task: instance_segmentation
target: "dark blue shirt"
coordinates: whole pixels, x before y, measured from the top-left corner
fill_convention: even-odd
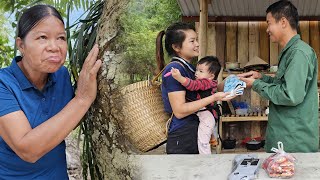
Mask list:
[[[16,111],[23,111],[33,129],[56,114],[63,109],[68,102],[72,99],[74,94],[70,79],[69,73],[65,67],[61,67],[56,73],[49,74],[48,81],[42,91],[38,90],[26,77],[19,67],[17,62],[21,60],[21,57],[17,57],[13,59],[11,66],[0,70],[0,117]],[[63,141],[57,146],[37,161],[34,163],[24,162],[4,141],[0,136],[0,180],[17,179],[25,180],[32,179],[41,179],[45,180],[52,179],[57,179],[61,180],[68,179],[66,158],[65,153],[65,142]]]
[[[168,94],[168,93],[178,91],[186,91],[186,97],[187,101],[193,101],[197,99],[197,92],[195,91],[189,91],[180,83],[171,76],[165,77],[164,76],[167,72],[171,71],[172,66],[173,67],[179,70],[182,76],[187,77],[191,79],[195,79],[195,77],[194,72],[191,71],[190,68],[195,72],[195,67],[191,64],[183,60],[184,62],[185,63],[177,62],[172,62],[166,66],[162,74],[162,84],[161,88],[165,111],[171,114],[172,112],[172,108],[169,101]],[[194,114],[190,115],[185,117],[186,118],[178,119],[174,115],[169,128],[169,132],[171,132],[176,130],[180,128],[187,123],[192,120],[198,120],[197,116]]]

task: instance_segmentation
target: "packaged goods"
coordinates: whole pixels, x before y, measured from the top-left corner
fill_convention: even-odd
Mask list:
[[[278,142],[278,149],[274,148],[270,149],[276,154],[273,154],[263,161],[262,167],[270,177],[275,178],[291,178],[295,173],[295,166],[296,158],[290,154],[285,152],[283,148],[283,144],[282,142]]]

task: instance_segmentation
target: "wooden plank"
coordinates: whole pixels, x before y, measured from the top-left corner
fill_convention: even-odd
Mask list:
[[[258,56],[258,58],[260,53],[259,50],[259,23],[257,22],[249,22],[249,62],[253,57]],[[250,107],[259,107],[260,105],[260,98],[258,94],[252,90],[251,89]],[[255,137],[260,130],[260,127],[259,122],[251,122],[251,137]]]
[[[261,136],[264,140],[265,138],[267,125],[267,121],[262,121],[260,122]]]
[[[261,104],[260,106],[260,98],[259,94],[252,90],[251,91],[251,108],[260,108]],[[254,122],[252,122],[251,125],[251,137],[256,137],[260,136],[260,125],[258,121],[258,123]]]
[[[216,40],[216,44],[219,46],[216,46],[216,52],[217,56],[220,61],[220,62],[224,67],[225,61],[225,51],[226,33],[226,26],[225,22],[217,22],[216,25],[216,35],[217,33]]]
[[[208,22],[207,38],[207,55],[216,56],[217,52],[216,51],[216,33],[215,24],[214,22],[210,22],[209,24]]]
[[[226,57],[227,55],[226,61],[231,62],[237,62],[236,50],[236,46],[237,42],[236,43],[237,37],[236,38],[237,30],[237,22],[226,22],[226,47],[227,51]]]
[[[235,115],[235,110],[231,102],[232,101],[227,101],[227,103],[232,115]]]
[[[251,138],[260,137],[261,135],[260,122],[251,122]]]
[[[268,26],[266,22],[259,22],[259,44],[260,56],[258,56],[266,62],[269,63],[269,47],[270,47],[269,43],[268,34],[266,33],[267,27]]]
[[[250,59],[248,58],[249,52],[249,48],[248,43],[249,39],[248,37],[249,23],[247,22],[238,22],[238,42],[237,40],[238,48],[238,62],[240,62],[240,67],[243,68],[248,61]]]
[[[277,65],[278,65],[278,57],[279,53],[278,44],[276,43],[274,43],[270,41],[270,66]]]
[[[265,112],[266,108],[270,105],[269,104],[268,100],[260,97],[260,106],[262,111]]]
[[[199,49],[200,51],[199,58],[201,58],[207,55],[207,38],[208,20],[208,5],[207,0],[200,0],[200,13],[199,30],[199,47],[200,45]]]
[[[268,120],[268,116],[242,116],[240,117],[221,117],[221,121],[224,122],[234,122],[249,121],[266,121]]]
[[[259,24],[258,22],[249,22],[249,61],[254,57],[259,55]]]
[[[299,23],[300,29],[301,39],[305,42],[309,44],[310,42],[309,26],[309,21],[300,21]]]
[[[315,51],[318,58],[318,62],[319,62],[320,52],[320,44],[319,40],[320,42],[319,33],[319,22],[317,21],[310,21],[310,44],[311,46]],[[320,78],[320,73],[318,73],[318,81]],[[320,70],[320,66],[318,66],[318,71]]]

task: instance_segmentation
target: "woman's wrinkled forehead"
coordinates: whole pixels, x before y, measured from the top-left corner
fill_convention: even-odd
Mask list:
[[[22,39],[38,24],[46,18],[52,16],[56,17],[58,19],[64,24],[64,23],[63,19],[58,11],[53,7],[49,5],[36,5],[26,10],[22,15],[19,20],[18,25],[18,37],[20,37]]]
[[[47,33],[51,33],[53,32],[57,34],[66,34],[64,26],[60,20],[54,16],[46,16],[48,17],[44,18],[33,27],[28,33],[29,34],[36,34]]]

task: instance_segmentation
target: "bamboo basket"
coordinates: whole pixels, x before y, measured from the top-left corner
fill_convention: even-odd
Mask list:
[[[170,117],[170,115],[164,111],[164,106],[161,94],[160,86],[160,82],[155,81],[158,76],[154,80],[150,81],[143,81],[128,85],[121,89],[121,93],[123,97],[123,102],[124,102],[122,111],[125,117],[126,118],[120,121],[120,125],[123,129],[124,134],[128,137],[129,141],[139,150],[145,152],[155,147],[165,141],[166,141],[166,123]]]

